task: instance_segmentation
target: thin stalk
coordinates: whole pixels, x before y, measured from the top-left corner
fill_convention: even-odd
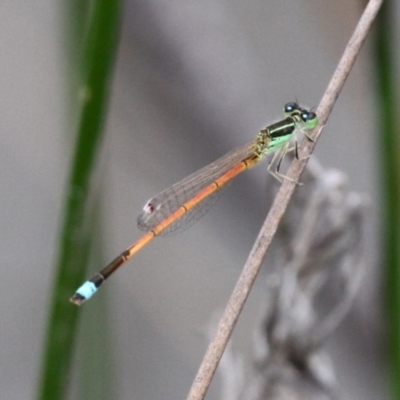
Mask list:
[[[60,237],[59,252],[56,268],[54,285],[49,303],[50,311],[43,353],[42,367],[37,398],[41,400],[66,399],[74,349],[78,318],[78,310],[68,302],[69,294],[81,281],[87,273],[86,269],[92,240],[89,207],[89,196],[91,192],[91,181],[101,140],[106,111],[119,31],[120,9],[120,2],[116,0],[94,0],[89,5],[82,59],[83,60],[82,77],[79,89],[81,100],[75,149],[67,186],[63,220]]]
[[[204,398],[214,375],[220,360],[257,276],[265,256],[287,207],[302,173],[307,163],[307,156],[301,160],[293,162],[287,174],[290,179],[285,179],[277,194],[245,265],[233,291],[217,327],[217,331],[208,347],[189,392],[186,400],[200,400]],[[304,140],[300,149],[300,154],[312,154],[318,138],[341,91],[375,19],[383,0],[370,0],[367,5],[347,46],[316,111],[319,118],[319,124],[310,135],[315,141]]]
[[[400,399],[400,264],[400,192],[399,137],[400,133],[398,121],[398,108],[396,98],[396,85],[394,61],[396,45],[393,31],[394,27],[392,18],[394,11],[394,2],[390,0],[386,1],[377,20],[377,25],[375,45],[375,68],[377,84],[377,107],[378,113],[377,132],[381,154],[380,161],[382,204],[382,225],[383,234],[382,245],[382,260],[383,264],[386,319],[388,340],[387,341],[387,352],[389,364],[390,388],[393,399]]]

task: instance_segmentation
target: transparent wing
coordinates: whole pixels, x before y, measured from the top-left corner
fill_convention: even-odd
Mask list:
[[[138,228],[145,231],[151,230],[189,200],[196,194],[228,171],[232,166],[254,154],[254,139],[252,141],[243,146],[233,150],[209,165],[190,175],[181,181],[175,184],[147,202],[137,219]],[[204,215],[223,193],[224,186],[216,191],[192,209],[190,210],[174,223],[169,226],[162,234],[176,233],[186,229]]]
[[[161,236],[172,235],[178,234],[187,229],[195,223],[204,216],[219,199],[225,191],[225,190],[231,185],[227,184],[217,190],[189,211],[185,213],[182,217],[178,219],[167,228],[160,234]]]

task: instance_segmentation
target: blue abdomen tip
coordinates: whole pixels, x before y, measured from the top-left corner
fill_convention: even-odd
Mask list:
[[[77,294],[81,296],[85,299],[88,300],[97,290],[95,284],[89,281],[86,281],[76,292]]]

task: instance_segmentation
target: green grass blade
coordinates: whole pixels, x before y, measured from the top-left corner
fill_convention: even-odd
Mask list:
[[[79,309],[69,303],[68,299],[87,274],[87,264],[92,239],[89,206],[90,187],[102,134],[102,129],[107,107],[109,90],[118,38],[121,4],[116,0],[94,0],[88,10],[87,27],[82,55],[82,78],[79,89],[82,102],[79,107],[79,117],[76,143],[66,195],[63,224],[60,237],[59,254],[53,291],[50,301],[50,311],[44,347],[43,362],[39,385],[38,399],[43,400],[66,399],[74,349]]]
[[[400,265],[400,192],[399,143],[399,125],[397,120],[398,110],[396,103],[396,84],[394,64],[394,51],[397,47],[394,42],[393,25],[394,5],[391,0],[387,0],[383,5],[377,20],[377,27],[375,47],[376,73],[377,78],[378,122],[378,134],[381,153],[381,192],[383,196],[382,202],[383,208],[382,212],[383,228],[382,250],[385,279],[384,291],[388,340],[387,349],[389,364],[391,392],[393,399],[400,399]]]

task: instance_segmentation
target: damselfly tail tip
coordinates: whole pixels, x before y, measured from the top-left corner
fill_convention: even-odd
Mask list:
[[[87,300],[83,296],[78,293],[76,293],[70,298],[70,302],[78,306],[80,306]]]
[[[86,281],[75,293],[70,299],[70,301],[74,304],[79,306],[83,304],[82,303],[91,298],[93,294],[97,291],[97,287],[94,283],[90,281]]]

